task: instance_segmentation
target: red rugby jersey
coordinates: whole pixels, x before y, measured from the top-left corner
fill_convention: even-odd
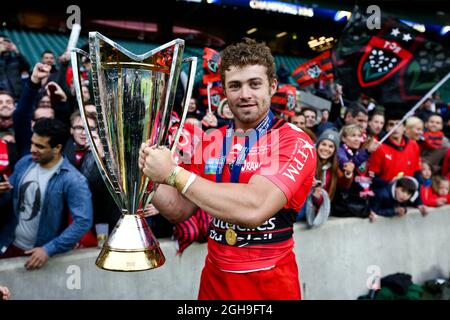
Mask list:
[[[416,141],[405,138],[403,138],[402,143],[399,145],[389,138],[370,156],[368,166],[370,172],[378,175],[382,179],[387,182],[392,181],[398,174],[402,173],[406,176],[414,176],[414,172],[421,170],[420,161],[420,150]]]

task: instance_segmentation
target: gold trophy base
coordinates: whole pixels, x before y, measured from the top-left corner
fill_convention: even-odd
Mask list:
[[[99,268],[112,271],[122,271],[126,272],[133,271],[140,271],[158,268],[164,264],[165,258],[160,248],[159,243],[154,236],[144,217],[140,214],[123,214],[105,243],[95,263]]]
[[[133,271],[142,271],[157,268],[163,265],[165,261],[165,258],[159,246],[159,245],[153,247],[145,250],[138,250],[134,251],[128,250],[116,250],[105,244],[96,260],[96,265],[100,268],[111,271],[122,271],[126,272]]]

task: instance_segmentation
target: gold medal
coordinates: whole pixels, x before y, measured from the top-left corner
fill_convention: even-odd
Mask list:
[[[237,234],[233,229],[229,228],[226,231],[225,235],[226,241],[228,244],[233,246],[234,245],[237,243]]]

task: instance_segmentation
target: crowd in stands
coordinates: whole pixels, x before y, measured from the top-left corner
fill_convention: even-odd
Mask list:
[[[73,85],[73,74],[68,53],[63,53],[58,59],[51,50],[43,52],[41,61],[31,68],[17,46],[7,37],[0,35],[0,191],[0,258],[28,255],[27,269],[40,268],[52,255],[76,248],[96,246],[95,224],[108,223],[111,232],[121,214],[107,188],[95,163],[78,108]],[[331,103],[330,109],[319,110],[313,106],[306,106],[299,102],[294,112],[276,112],[278,116],[303,130],[314,140],[317,153],[317,167],[314,184],[304,208],[298,214],[298,220],[306,219],[311,226],[317,226],[326,221],[326,216],[368,218],[373,222],[379,217],[405,216],[409,207],[417,207],[425,217],[429,208],[449,204],[450,154],[450,104],[442,101],[438,95],[427,100],[416,113],[400,126],[380,145],[382,137],[398,124],[403,115],[396,112],[396,106],[382,106],[363,94],[358,101],[344,101],[341,85],[332,83],[328,86]],[[196,130],[206,130],[227,125],[234,118],[225,100],[215,110],[209,110],[195,90],[190,103],[182,138],[186,140],[179,160],[190,158],[200,138],[195,135]],[[157,214],[157,210],[150,205],[143,210],[156,237],[175,237],[178,241],[180,254],[192,241],[207,241],[210,218],[207,213],[200,210],[187,221],[174,226]],[[88,60],[82,60],[83,96],[90,129],[99,152],[103,150],[97,130],[96,114],[89,74],[91,67]],[[280,86],[289,83],[289,72],[284,65],[279,67]],[[173,117],[173,134],[179,124],[181,101]]]

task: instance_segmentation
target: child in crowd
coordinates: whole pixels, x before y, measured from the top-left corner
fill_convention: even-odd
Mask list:
[[[423,164],[422,175],[424,179],[424,184],[421,186],[420,191],[421,199],[425,205],[433,207],[437,207],[445,205],[450,203],[450,197],[449,192],[450,184],[448,178],[437,175],[431,177],[431,164],[424,162]]]
[[[407,206],[415,206],[415,202],[418,200],[419,194],[419,184],[415,178],[407,176],[405,176],[395,180],[384,188],[378,189],[375,195],[371,200],[370,204],[371,212],[370,218],[371,222],[375,221],[377,215],[389,217],[397,216],[401,217],[407,214]]]
[[[342,169],[350,163],[353,163],[355,166],[355,170],[360,173],[365,171],[365,165],[369,157],[369,154],[367,150],[361,148],[363,137],[363,129],[359,125],[355,124],[351,124],[343,127],[341,134],[342,143],[338,150],[338,157],[339,167]]]
[[[332,214],[336,216],[345,217],[360,217],[364,218],[369,216],[370,211],[369,204],[369,197],[373,196],[373,191],[370,190],[372,179],[367,174],[367,161],[369,157],[369,151],[362,147],[363,134],[364,130],[358,124],[352,124],[342,127],[341,136],[342,143],[338,150],[338,158],[339,168],[343,171],[346,178],[353,180],[349,187],[339,186],[333,204]]]

